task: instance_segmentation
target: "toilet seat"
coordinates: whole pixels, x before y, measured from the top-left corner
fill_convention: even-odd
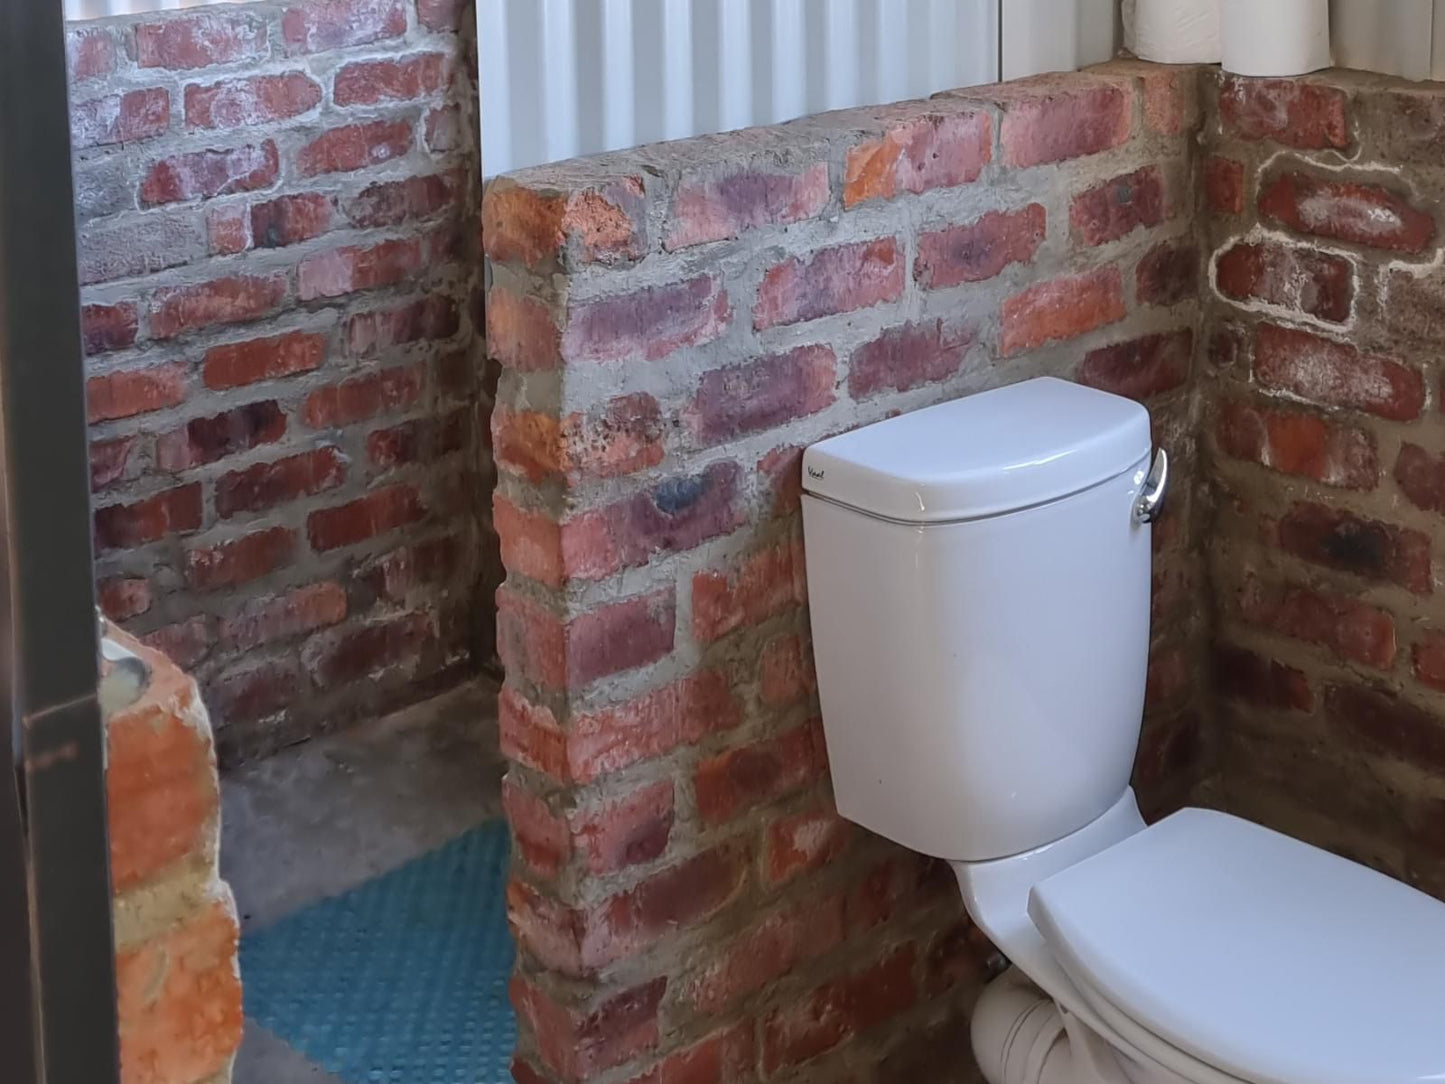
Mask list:
[[[1445,1078],[1445,905],[1397,881],[1239,818],[1204,810],[1185,810],[1033,885],[1028,912],[1062,968],[1096,1010],[1125,1032],[1135,1028],[1224,1073],[1255,1084],[1418,1084]]]

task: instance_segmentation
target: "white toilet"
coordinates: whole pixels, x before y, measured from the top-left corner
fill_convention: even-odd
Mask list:
[[[1445,905],[1396,881],[1260,826],[1216,812],[1190,808],[1146,828],[1129,785],[1144,701],[1150,606],[1151,523],[1167,478],[1162,452],[1152,461],[1148,412],[1134,401],[1043,377],[867,426],[808,448],[804,460],[806,552],[814,643],[827,744],[838,807],[844,816],[905,846],[951,861],[970,915],[1015,966],[987,988],[973,1016],[974,1049],[990,1084],[1155,1084],[1398,1084],[1445,1081]]]

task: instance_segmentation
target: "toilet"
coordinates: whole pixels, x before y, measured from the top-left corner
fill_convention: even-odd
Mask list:
[[[826,742],[838,809],[843,816],[906,847],[950,862],[968,912],[1013,966],[986,988],[973,1014],[973,1048],[988,1084],[1409,1084],[1445,1081],[1445,905],[1393,879],[1247,821],[1204,809],[1186,809],[1146,827],[1129,784],[1144,704],[1150,613],[1151,526],[1167,487],[1167,457],[1152,450],[1148,412],[1132,401],[1061,380],[1041,377],[894,418],[814,444],[804,453],[804,529],[813,636]]]

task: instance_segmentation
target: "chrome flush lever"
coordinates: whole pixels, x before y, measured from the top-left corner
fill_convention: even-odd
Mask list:
[[[1168,485],[1168,456],[1163,448],[1158,448],[1142,489],[1134,508],[1134,518],[1138,523],[1154,523],[1161,514]]]

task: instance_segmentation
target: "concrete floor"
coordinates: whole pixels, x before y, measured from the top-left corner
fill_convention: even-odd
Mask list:
[[[313,741],[223,776],[222,872],[235,891],[243,932],[263,927],[302,907],[357,886],[443,844],[485,820],[501,815],[500,782],[504,767],[498,748],[495,683],[479,681],[402,712]],[[248,1020],[246,1036],[236,1067],[235,1084],[340,1084],[281,1040]]]

